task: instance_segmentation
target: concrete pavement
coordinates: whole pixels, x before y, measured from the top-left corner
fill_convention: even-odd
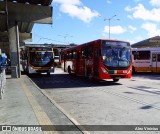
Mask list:
[[[46,131],[40,131],[42,129],[37,129],[39,132],[33,131],[28,133],[55,133],[53,134],[62,133],[75,133],[79,134],[83,132],[78,131],[80,130],[74,132],[70,131],[70,132],[59,131],[58,133],[54,127],[54,125],[74,125],[56,106],[44,95],[26,75],[22,75],[21,78],[17,79],[11,79],[9,75],[7,75],[6,89],[3,95],[3,99],[0,100],[0,126],[0,130],[3,133],[8,133],[11,131],[2,131],[2,127],[8,126],[9,125],[13,125],[12,130],[14,125],[22,125],[26,126],[31,125],[31,126],[38,125],[49,125],[49,129],[55,131],[49,131],[45,128]],[[17,132],[15,128],[14,130],[16,131],[11,133],[22,133],[18,130]],[[22,131],[26,131],[24,130],[19,130]]]

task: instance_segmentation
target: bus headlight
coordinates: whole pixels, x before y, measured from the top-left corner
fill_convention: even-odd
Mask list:
[[[108,73],[102,66],[101,68],[102,72],[106,74],[108,74]]]

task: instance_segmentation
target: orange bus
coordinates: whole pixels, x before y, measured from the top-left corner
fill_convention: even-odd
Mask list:
[[[62,67],[64,71],[68,71],[69,74],[74,73],[77,75],[86,77],[90,80],[95,79],[103,80],[104,79],[111,79],[115,82],[119,81],[119,79],[124,78],[131,78],[132,74],[132,64],[131,47],[129,42],[117,40],[103,39],[99,39],[94,41],[93,41],[80,45],[76,46],[66,49],[63,50],[61,54],[61,67]]]

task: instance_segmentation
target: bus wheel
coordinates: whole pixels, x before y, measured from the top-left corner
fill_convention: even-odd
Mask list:
[[[118,82],[120,80],[118,79],[113,79],[113,82]]]
[[[71,74],[71,69],[69,65],[68,68],[68,73]]]
[[[132,67],[132,71],[134,75],[135,73],[135,67]]]
[[[47,72],[47,75],[50,76],[50,72]]]
[[[92,72],[90,70],[87,76],[88,78],[88,80],[92,82],[93,80]]]

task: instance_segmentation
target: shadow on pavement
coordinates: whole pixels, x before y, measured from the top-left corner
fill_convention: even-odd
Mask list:
[[[121,85],[121,84],[117,82],[118,83],[115,83],[111,81],[95,81],[91,82],[87,79],[83,77],[69,76],[71,75],[65,74],[54,74],[50,76],[39,74],[41,75],[38,75],[30,76],[31,79],[39,88],[44,89],[67,88],[88,87],[99,87],[104,86],[102,87],[107,86],[105,87],[110,86],[116,86]]]

